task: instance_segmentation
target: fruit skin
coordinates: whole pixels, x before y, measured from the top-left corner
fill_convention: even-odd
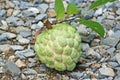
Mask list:
[[[72,26],[65,23],[59,23],[61,24],[57,24],[52,26],[53,28],[42,33],[37,36],[35,44],[34,49],[38,56],[41,62],[45,64],[47,67],[60,71],[64,71],[66,70],[71,71],[75,68],[76,64],[81,56],[82,55],[81,46],[81,38],[79,34],[76,29]]]

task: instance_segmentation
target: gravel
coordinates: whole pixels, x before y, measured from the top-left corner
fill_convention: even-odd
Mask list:
[[[65,9],[67,4],[68,6],[68,2],[76,3],[77,7],[78,5],[81,10],[81,13],[84,13],[85,15],[83,17],[87,19],[91,19],[95,21],[99,22],[103,25],[106,32],[106,36],[104,38],[100,38],[97,34],[88,27],[82,24],[80,24],[73,20],[68,22],[71,24],[75,26],[80,34],[82,39],[82,48],[83,54],[82,56],[77,64],[76,68],[72,71],[59,72],[52,69],[47,68],[45,65],[40,62],[34,51],[34,44],[33,44],[36,33],[40,28],[40,32],[42,32],[43,31],[43,27],[45,27],[43,21],[46,17],[52,24],[56,19],[56,15],[54,9],[54,1],[56,0],[20,0],[22,1],[16,0],[1,0],[0,3],[0,76],[0,80],[74,80],[78,79],[83,80],[120,80],[120,21],[120,0],[116,0],[115,2],[108,3],[89,12],[87,12],[88,14],[85,14],[87,10],[88,6],[95,0],[68,0],[64,1]]]

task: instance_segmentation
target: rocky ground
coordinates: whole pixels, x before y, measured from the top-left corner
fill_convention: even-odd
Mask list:
[[[56,16],[54,9],[53,10],[54,4],[54,0],[0,0],[0,80],[120,80],[120,0],[117,0],[113,3],[109,3],[101,7],[89,12],[89,13],[84,16],[87,19],[92,19],[99,22],[104,26],[106,33],[106,34],[105,38],[100,38],[97,34],[87,27],[86,26],[74,21],[70,21],[70,24],[75,25],[78,30],[80,34],[82,37],[82,47],[83,55],[80,59],[76,67],[73,71],[58,72],[54,70],[52,70],[48,68],[38,60],[33,48],[35,35],[38,30],[42,31],[42,29],[44,26],[43,19],[46,18],[52,23],[56,20],[55,16]],[[96,0],[67,0],[63,2],[66,6],[68,2],[75,2],[80,9],[81,7],[82,13],[86,13],[86,10],[91,3]]]

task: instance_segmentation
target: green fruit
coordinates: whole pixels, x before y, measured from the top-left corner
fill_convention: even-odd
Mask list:
[[[75,68],[76,64],[77,63],[79,59],[82,54],[81,49],[81,38],[79,34],[76,29],[72,26],[64,23],[59,23],[61,24],[57,24],[52,26],[53,28],[42,33],[37,36],[36,41],[34,48],[41,62],[45,64],[47,67],[55,69],[59,71],[64,71],[66,70],[71,71]]]

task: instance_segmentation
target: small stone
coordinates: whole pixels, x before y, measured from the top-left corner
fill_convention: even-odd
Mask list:
[[[38,6],[40,9],[40,13],[45,13],[48,8],[48,4],[41,4]]]
[[[11,1],[7,0],[6,3],[6,5],[7,3],[6,8],[14,8],[15,6],[15,4]]]
[[[23,50],[25,48],[23,46],[17,45],[11,45],[11,48],[16,51],[17,50]]]
[[[36,75],[37,73],[35,70],[31,69],[27,69],[23,70],[23,73],[27,75]]]
[[[0,74],[3,74],[4,72],[4,68],[2,67],[0,67]]]
[[[7,40],[7,35],[5,34],[1,34],[0,37],[0,41]]]
[[[37,64],[33,63],[29,63],[26,65],[30,68],[35,66]]]
[[[32,35],[30,31],[22,30],[20,31],[20,35],[24,37],[28,37]]]
[[[82,43],[82,50],[85,51],[89,48],[90,48],[89,44],[86,43]]]
[[[0,9],[0,15],[1,17],[5,15],[6,14],[6,10],[2,9],[1,11]]]
[[[116,62],[108,62],[108,64],[114,68],[120,65]]]
[[[15,9],[12,14],[12,16],[17,16],[21,11],[19,9]]]
[[[111,68],[106,68],[108,67],[104,68],[100,68],[99,70],[101,75],[110,76],[112,77],[115,76],[115,73],[113,69]]]
[[[39,21],[47,17],[47,15],[45,14],[40,14],[35,17],[35,21]]]
[[[92,48],[94,46],[98,46],[100,44],[100,40],[98,39],[94,39],[91,43]]]
[[[54,17],[56,16],[55,10],[53,9],[48,9],[47,12],[48,16],[53,18]]]
[[[120,30],[117,30],[117,32],[116,30],[112,36],[116,37],[120,39]]]
[[[16,25],[19,26],[23,26],[24,25],[24,21],[20,20],[18,21],[17,21]]]
[[[101,9],[100,7],[97,11],[96,9],[94,16],[96,17],[100,15],[102,15],[103,11],[102,7]]]
[[[21,68],[26,67],[26,64],[22,61],[19,59],[14,63],[18,66],[17,67]]]
[[[119,38],[109,37],[106,38],[102,40],[101,39],[101,44],[103,45],[112,46],[110,47],[115,47],[119,41]]]
[[[107,18],[108,19],[114,19],[116,18],[112,15],[108,15]]]
[[[44,64],[40,64],[40,71],[46,71],[46,68]]]
[[[29,58],[28,61],[32,63],[35,63],[37,61],[35,59],[31,58]]]
[[[7,11],[7,15],[6,13],[7,16],[11,16],[13,12],[14,9],[13,8],[9,8]]]
[[[80,24],[78,28],[77,26],[78,32],[82,35],[88,35],[89,33],[87,30],[85,25],[81,24],[81,26]]]
[[[89,19],[93,17],[94,11],[93,9],[92,11],[90,11],[87,15],[86,14],[84,18],[87,19]]]
[[[120,15],[120,8],[118,8],[118,10],[116,12],[117,15]]]
[[[13,76],[19,76],[19,75],[21,72],[19,68],[15,65],[16,64],[10,61],[7,61],[5,66],[6,72],[7,73],[11,74]]]
[[[1,19],[2,26],[0,26],[0,29],[4,30],[8,30],[8,25],[6,21],[2,20]]]
[[[80,79],[83,75],[83,73],[79,72],[72,72],[70,75],[73,77],[71,78]]]
[[[38,9],[34,7],[31,7],[27,10],[30,12],[34,14],[38,14],[40,12],[39,9]]]
[[[7,38],[10,39],[16,38],[16,34],[8,32],[6,32],[2,34],[8,35],[7,36]]]
[[[120,66],[120,53],[117,53],[115,56],[116,60],[119,64]]]
[[[87,48],[86,54],[88,57],[91,56],[94,58],[99,59],[101,58],[100,54],[95,51],[91,48],[89,48],[88,50]]]
[[[45,26],[44,25],[42,21],[39,21],[37,25],[41,28]]]
[[[117,45],[117,49],[120,49],[120,41]]]
[[[39,29],[41,28],[37,25],[39,24],[33,24],[32,26],[31,24],[31,29],[37,30],[35,29]]]
[[[4,52],[5,53],[9,53],[12,49],[9,44],[3,44],[5,45],[0,45],[0,51]]]
[[[21,38],[18,40],[20,44],[29,44],[30,42],[30,40],[25,38]]]
[[[33,6],[35,4],[23,1],[21,1],[19,5],[20,5],[20,9],[22,9],[23,10]]]
[[[19,22],[19,19],[20,18],[11,16],[6,19],[7,23],[12,23],[16,24],[18,20]]]
[[[115,48],[111,48],[107,49],[107,52],[112,55],[114,55]]]
[[[23,59],[33,57],[36,55],[32,49],[25,49],[27,50],[17,51],[16,50],[15,55],[21,59]]]

